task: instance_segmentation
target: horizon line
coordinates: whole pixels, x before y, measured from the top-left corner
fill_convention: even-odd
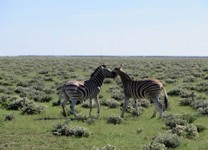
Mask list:
[[[208,56],[195,56],[191,55],[189,56],[181,55],[175,56],[177,55],[7,55],[3,56],[5,55],[0,55],[0,57],[166,57],[181,58],[208,58]]]

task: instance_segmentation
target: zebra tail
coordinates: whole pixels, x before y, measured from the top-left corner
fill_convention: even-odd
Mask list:
[[[163,86],[164,98],[165,109],[168,109],[169,107],[169,102],[167,93],[164,87]]]

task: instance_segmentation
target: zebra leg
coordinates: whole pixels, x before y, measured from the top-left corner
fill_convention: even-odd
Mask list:
[[[76,117],[74,118],[79,118],[78,114],[75,112],[75,106],[78,100],[77,99],[73,99],[71,102],[71,107],[70,105],[71,111],[74,115]]]
[[[98,95],[97,97],[96,95],[95,100],[97,107],[97,113],[99,117],[100,115],[100,103],[98,99]]]
[[[123,105],[123,109],[121,115],[122,118],[124,118],[124,113],[126,110],[129,102],[129,98],[127,97],[125,97],[124,104]]]
[[[138,113],[138,100],[136,99],[134,99],[135,103],[134,107],[137,113]]]
[[[158,98],[156,99],[151,100],[154,102],[155,106],[155,110],[151,118],[152,118],[156,117],[156,113],[159,108],[160,112],[160,118],[163,118],[163,107]]]
[[[89,103],[90,101],[90,107],[89,116],[91,116],[92,108],[92,99],[90,99]]]
[[[67,100],[67,96],[65,96],[65,100],[64,101],[61,105],[62,105],[63,113],[64,117],[67,117],[67,112],[65,106],[66,108],[66,103],[68,99]]]

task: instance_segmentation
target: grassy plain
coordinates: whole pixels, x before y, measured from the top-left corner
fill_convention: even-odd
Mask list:
[[[61,115],[61,107],[52,107],[52,103],[58,99],[56,87],[62,83],[69,80],[84,80],[89,79],[90,75],[98,65],[106,64],[108,68],[112,69],[122,64],[124,65],[123,69],[134,79],[155,78],[161,80],[169,94],[169,100],[171,104],[171,109],[163,113],[166,115],[171,113],[178,115],[185,113],[197,115],[197,119],[192,123],[207,127],[208,122],[207,113],[200,114],[198,109],[190,106],[183,106],[179,105],[182,96],[186,93],[194,93],[206,102],[208,97],[208,87],[206,86],[208,81],[208,58],[187,58],[165,57],[43,57],[29,56],[25,57],[0,57],[0,145],[0,149],[56,149],[94,149],[98,148],[101,149],[108,144],[122,150],[131,149],[142,149],[142,145],[147,145],[156,137],[169,131],[168,130],[163,119],[156,118],[150,119],[152,113],[154,109],[153,103],[147,108],[138,117],[134,117],[129,113],[125,113],[124,123],[118,125],[108,124],[107,121],[110,116],[120,116],[120,108],[111,108],[101,105],[101,116],[93,124],[89,124],[84,121],[70,120],[73,116],[65,118]],[[182,136],[180,138],[182,144],[174,149],[187,150],[205,150],[208,146],[208,129],[200,132],[198,137],[194,139],[190,139]],[[80,138],[68,136],[56,136],[51,133],[55,125],[64,123],[70,126],[79,126],[84,127],[91,132],[90,136]],[[118,76],[115,80],[109,79],[102,87],[100,99],[104,101],[112,99],[113,95],[118,95],[118,101],[122,102],[123,98],[120,78]],[[39,114],[23,114],[21,107],[16,110],[8,110],[8,106],[11,106],[11,102],[24,97],[44,107],[44,111]],[[76,107],[79,113],[83,115],[88,115],[89,109],[78,105]],[[5,121],[5,116],[12,115],[15,119]],[[93,108],[93,114],[96,114],[96,108]],[[173,94],[178,90],[180,94]]]

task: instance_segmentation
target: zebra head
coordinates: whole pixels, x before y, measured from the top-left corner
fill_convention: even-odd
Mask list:
[[[93,73],[91,74],[91,78],[96,77],[94,76],[99,76],[105,78],[114,78],[118,75],[113,71],[112,71],[105,66],[107,65],[102,65],[98,67],[97,67]]]
[[[114,69],[113,72],[117,74],[118,76],[122,71],[123,73],[122,67],[123,65],[121,63],[120,67]]]

